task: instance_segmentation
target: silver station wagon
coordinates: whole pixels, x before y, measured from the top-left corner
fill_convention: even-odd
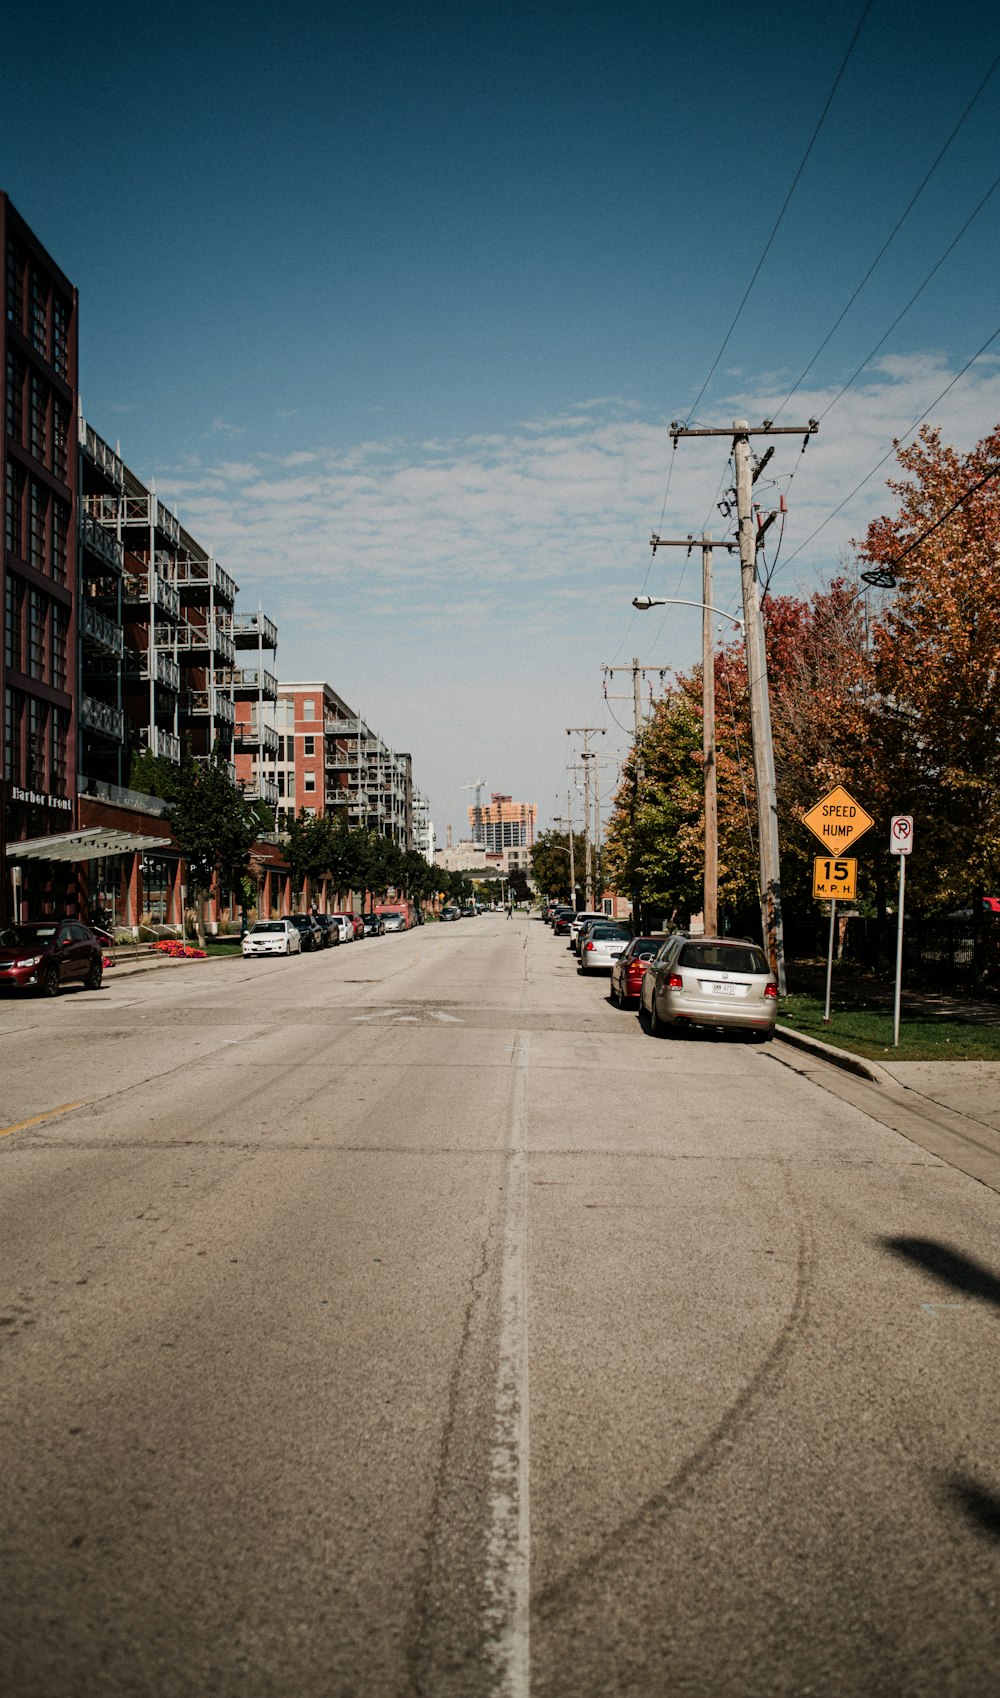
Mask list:
[[[648,965],[642,983],[639,1015],[656,1037],[686,1025],[744,1032],[759,1043],[771,1039],[777,1019],[778,989],[762,948],[746,940],[672,937]]]

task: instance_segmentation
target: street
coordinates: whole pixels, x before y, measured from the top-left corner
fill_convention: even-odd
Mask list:
[[[0,1687],[7,1698],[680,1698],[995,1697],[1000,1679],[999,1195],[785,1064],[781,1045],[649,1038],[534,916],[492,914],[287,960],[209,961],[106,980],[101,992],[0,1002],[0,1417],[4,1457],[0,1557]]]

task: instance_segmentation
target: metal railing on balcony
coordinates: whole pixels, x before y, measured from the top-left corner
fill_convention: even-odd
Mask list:
[[[180,666],[170,651],[158,648],[155,652],[155,663],[153,669],[153,676],[156,682],[175,692],[179,691],[181,686],[181,673]],[[135,650],[129,655],[129,675],[148,681],[150,677],[150,655],[148,650]]]
[[[194,624],[189,621],[184,622],[179,634],[179,649],[186,653],[188,658],[205,656],[210,652],[217,654],[230,668],[235,660],[235,648],[232,636],[229,631],[217,621],[208,620],[203,624]]]
[[[246,648],[259,646],[270,649],[277,649],[277,628],[274,622],[262,612],[257,611],[250,613],[238,613],[234,615],[233,632],[237,648]]]
[[[278,682],[275,676],[265,668],[254,666],[230,669],[226,674],[223,682],[240,696],[261,696],[268,701],[277,701]]]
[[[231,761],[227,761],[222,764],[229,777],[230,781],[235,787],[237,783],[235,763]],[[210,765],[216,758],[211,755],[197,755],[193,757],[196,763],[200,765]]]
[[[180,596],[174,584],[154,573],[125,573],[123,585],[124,600],[131,605],[152,604],[159,611],[176,620],[180,615]]]
[[[105,564],[120,573],[123,569],[123,553],[122,546],[115,534],[88,512],[81,512],[80,517],[80,534],[83,547],[95,555]]]
[[[106,475],[108,479],[120,487],[124,485],[124,465],[119,455],[81,418],[79,433],[80,444],[87,458]]]
[[[279,799],[278,785],[275,781],[262,774],[257,774],[241,786],[245,799],[250,802],[261,801],[272,807],[276,806]]]
[[[200,558],[189,556],[183,556],[177,561],[176,581],[182,591],[206,592],[212,590],[232,606],[238,592],[238,586],[213,557]]]
[[[80,702],[80,721],[83,728],[109,740],[120,743],[124,741],[124,715],[121,709],[107,704],[87,695],[82,695]]]
[[[122,627],[105,615],[89,601],[84,600],[81,605],[80,626],[84,639],[118,659],[122,659],[124,651],[124,635]]]
[[[244,752],[259,751],[263,754],[273,757],[278,753],[279,737],[277,731],[269,725],[259,726],[253,718],[249,721],[237,721],[235,728],[237,741]]]
[[[233,702],[227,695],[218,690],[205,689],[187,691],[183,707],[185,713],[197,718],[210,718],[221,724],[233,726],[235,722],[235,711]]]
[[[175,764],[180,764],[181,756],[181,744],[179,736],[167,730],[156,726],[151,727],[145,726],[139,728],[138,739],[140,750],[148,751]]]

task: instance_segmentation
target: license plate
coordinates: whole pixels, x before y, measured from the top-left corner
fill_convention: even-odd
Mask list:
[[[725,996],[735,996],[738,992],[738,988],[735,984],[720,982],[714,982],[707,987],[709,994]]]

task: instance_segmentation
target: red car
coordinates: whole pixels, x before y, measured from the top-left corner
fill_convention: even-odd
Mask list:
[[[0,986],[8,985],[20,989],[33,989],[50,996],[56,996],[64,983],[75,982],[90,990],[100,989],[103,973],[103,951],[92,930],[74,919],[53,919],[38,922],[12,925],[0,930]]]
[[[625,1008],[626,1002],[636,999],[640,996],[642,981],[648,962],[658,951],[667,934],[641,936],[633,939],[626,950],[612,966],[610,996],[619,1008]]]
[[[365,936],[365,924],[363,916],[359,914],[353,914],[349,916],[353,925],[355,939],[362,938]]]

